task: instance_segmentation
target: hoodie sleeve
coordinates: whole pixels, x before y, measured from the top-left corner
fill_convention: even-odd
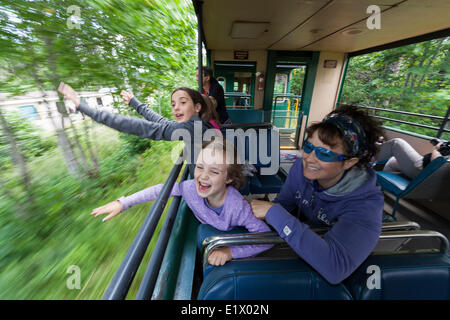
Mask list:
[[[303,175],[301,163],[302,159],[298,159],[291,168],[288,175],[286,180],[281,189],[279,195],[272,201],[279,204],[283,207],[290,212],[297,207],[297,203],[296,199],[295,194],[298,189],[299,183],[302,180],[300,175]]]
[[[311,230],[308,225],[301,222],[290,214],[280,204],[276,204],[266,213],[266,220],[293,249],[303,259],[309,264],[331,284],[339,283],[351,274],[368,256],[377,244],[381,229],[381,221],[383,205],[383,199],[374,194],[364,199],[358,199],[342,207],[344,213],[323,238]]]
[[[146,104],[142,103],[135,97],[134,97],[129,101],[129,106],[130,106],[134,109],[147,120],[152,122],[163,123],[168,121],[175,122],[168,119],[156,113],[149,108]]]
[[[154,140],[163,140],[172,141],[172,133],[177,129],[185,129],[189,132],[193,132],[193,123],[189,122],[179,123],[171,121],[159,122],[153,122],[142,119],[111,113],[105,110],[100,110],[89,107],[85,101],[81,100],[78,110],[92,118],[95,121],[106,125],[121,132],[138,136],[142,138],[148,138]]]

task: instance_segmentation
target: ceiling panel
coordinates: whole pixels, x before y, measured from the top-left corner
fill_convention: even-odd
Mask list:
[[[344,29],[316,42],[312,42],[308,45],[297,49],[306,50],[322,51],[351,52],[388,43],[407,38],[445,29],[450,27],[450,1],[446,0],[435,0],[431,1],[413,0],[386,11],[381,14],[381,29],[377,30],[369,30],[366,25],[366,21],[361,22],[351,26],[350,28],[357,28],[364,32],[352,36],[343,34]],[[428,10],[431,8],[439,10]]]
[[[205,0],[203,6],[203,19],[207,48],[215,50],[245,50],[252,49],[295,50],[321,50],[343,52],[349,52],[363,49],[413,36],[432,32],[450,27],[450,0],[280,0],[276,1],[268,0]],[[267,30],[257,39],[231,39],[232,24],[237,21],[264,22],[269,23]],[[382,11],[381,18],[381,30],[370,30],[366,28],[367,7],[373,4],[379,5]],[[341,33],[349,28],[360,28],[362,33],[352,36]]]
[[[232,0],[205,0],[203,6],[203,19],[206,41],[208,48],[219,50],[234,49],[266,49],[269,45],[278,40],[280,34],[285,34],[298,25],[299,21],[302,21],[318,10],[329,1],[327,0],[283,0],[279,1],[267,0],[242,0],[238,1]],[[271,22],[267,32],[260,39],[233,39],[230,37],[233,21]]]

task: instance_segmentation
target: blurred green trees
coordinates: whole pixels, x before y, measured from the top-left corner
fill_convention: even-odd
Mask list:
[[[154,142],[120,134],[87,120],[74,124],[60,96],[56,113],[50,118],[54,127],[54,136],[44,136],[26,120],[2,107],[0,133],[0,257],[0,299],[100,299],[151,205],[131,209],[128,219],[119,218],[111,223],[102,224],[100,219],[93,220],[88,214],[93,208],[157,183],[163,183],[172,166],[169,151],[178,145],[174,142]],[[0,97],[10,98],[30,92],[40,92],[45,104],[50,92],[55,92],[59,82],[64,81],[78,91],[97,91],[104,87],[117,94],[123,89],[131,89],[142,102],[149,98],[151,108],[165,116],[170,115],[170,93],[178,86],[195,86],[196,46],[196,21],[191,1],[121,0],[3,0],[0,4]],[[82,275],[82,289],[70,291],[66,286],[67,269],[71,265],[79,265]],[[121,113],[138,116],[136,112],[124,106],[116,96],[114,106]]]

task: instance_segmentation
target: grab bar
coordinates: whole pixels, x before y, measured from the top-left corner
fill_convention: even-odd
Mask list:
[[[265,232],[263,233],[253,233],[233,234],[229,234],[213,236],[207,238],[203,241],[202,245],[206,246],[203,253],[203,268],[205,269],[208,264],[208,256],[215,248],[223,246],[240,245],[275,244],[287,243],[275,232]],[[447,252],[449,247],[449,241],[444,235],[436,231],[422,230],[411,230],[407,231],[392,231],[382,232],[378,240],[406,239],[419,238],[438,238],[441,242],[440,252],[443,253]]]

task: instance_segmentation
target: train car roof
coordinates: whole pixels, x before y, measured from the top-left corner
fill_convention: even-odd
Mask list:
[[[444,32],[445,36],[450,26],[450,1],[446,0],[277,0],[225,0],[192,0],[198,16],[201,1],[203,2],[202,9],[203,35],[205,46],[213,50],[278,50],[356,52],[406,39],[434,33]],[[381,9],[380,29],[369,29],[366,22],[371,15],[366,9],[371,5],[376,5]]]

